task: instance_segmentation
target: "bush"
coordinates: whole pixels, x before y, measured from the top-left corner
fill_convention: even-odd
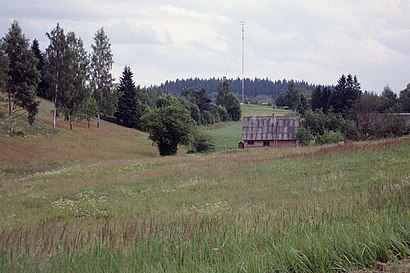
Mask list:
[[[198,133],[193,136],[193,137],[190,145],[188,149],[188,153],[202,153],[213,152],[215,149],[215,144],[211,142],[210,137],[206,135]]]
[[[379,138],[397,137],[405,135],[409,133],[409,128],[405,121],[405,120],[402,119],[394,116],[386,116],[378,125],[374,133],[374,137]]]
[[[215,122],[214,117],[209,111],[205,110],[204,110],[201,116],[202,124],[203,125],[210,124],[214,124]]]
[[[301,127],[298,129],[297,136],[297,140],[299,144],[303,146],[307,146],[310,145],[310,144],[314,138],[310,130],[305,127]]]
[[[326,144],[336,143],[341,142],[345,140],[345,137],[341,132],[337,131],[330,130],[326,130],[324,133],[324,134],[316,136],[316,143],[321,145]]]

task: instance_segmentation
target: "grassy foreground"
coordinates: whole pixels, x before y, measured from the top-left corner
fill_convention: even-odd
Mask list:
[[[86,124],[76,123],[72,133],[62,122],[57,133],[25,138],[0,135],[0,272],[345,272],[375,267],[377,263],[404,259],[410,256],[410,138],[317,147],[272,150],[240,151],[235,150],[205,155],[180,155],[161,159],[145,134],[106,123],[100,128],[87,129]]]

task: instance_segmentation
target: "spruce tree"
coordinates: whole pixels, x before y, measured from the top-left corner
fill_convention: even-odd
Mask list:
[[[34,118],[38,111],[38,106],[39,102],[35,100],[37,86],[40,75],[37,69],[37,60],[30,49],[29,40],[26,39],[17,21],[14,21],[4,39],[4,53],[6,54],[8,61],[8,67],[6,85],[5,89],[7,94],[9,109],[9,113],[11,117],[11,124],[10,133],[13,133],[14,129],[14,121],[16,114],[24,110],[28,113],[27,117],[30,124],[34,123]]]
[[[138,108],[137,89],[133,80],[133,74],[131,71],[130,67],[125,66],[120,81],[117,92],[120,96],[118,102],[117,122],[127,127],[134,128],[138,128],[141,113],[139,113]]]
[[[37,69],[40,73],[40,80],[38,84],[37,91],[37,95],[44,98],[50,99],[51,98],[47,96],[47,85],[45,81],[45,63],[44,54],[45,53],[41,52],[39,43],[37,39],[34,39],[31,46],[31,49],[38,61],[37,64]]]
[[[331,98],[331,105],[336,113],[340,113],[344,115],[352,108],[355,101],[361,97],[361,93],[360,84],[357,79],[358,78],[349,74],[347,77],[343,75],[339,78],[338,83],[335,88],[335,90]]]

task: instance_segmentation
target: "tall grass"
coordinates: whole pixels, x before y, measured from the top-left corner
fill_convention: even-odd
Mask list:
[[[72,213],[68,210],[49,210],[50,216],[32,227],[17,223],[4,225],[0,234],[0,272],[344,272],[375,267],[376,263],[403,259],[410,256],[410,175],[408,154],[410,147],[408,139],[293,150],[226,153],[197,157],[178,157],[155,159],[149,164],[125,161],[118,165],[102,164],[106,170],[102,175],[118,182],[92,182],[94,176],[101,181],[99,173],[79,168],[65,171],[65,180],[89,174],[78,186],[73,185],[81,194],[67,194],[62,200],[83,212],[96,209],[108,211],[101,217],[92,213]],[[51,174],[30,176],[24,183],[33,184],[46,177],[59,184],[58,175]],[[93,191],[84,192],[84,185],[92,185]],[[126,180],[134,173],[141,180]],[[38,212],[45,208],[40,205]],[[209,167],[215,171],[210,174]]]

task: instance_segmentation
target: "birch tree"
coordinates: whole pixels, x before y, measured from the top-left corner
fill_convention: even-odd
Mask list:
[[[68,63],[68,47],[63,29],[62,29],[58,23],[56,27],[50,33],[46,33],[46,35],[49,39],[50,43],[46,51],[46,77],[49,88],[49,92],[51,95],[54,104],[53,115],[53,129],[57,128],[56,127],[57,110],[60,105],[60,101],[64,101],[64,91],[67,87],[68,83],[68,76],[65,72],[67,71]]]
[[[117,103],[115,94],[113,92],[113,78],[111,73],[113,62],[113,55],[111,51],[111,45],[108,37],[105,33],[103,28],[102,28],[96,32],[94,39],[95,44],[92,45],[91,62],[90,68],[91,76],[90,84],[99,110],[97,117],[97,128],[100,124],[100,115],[109,116],[115,112],[115,106]]]

